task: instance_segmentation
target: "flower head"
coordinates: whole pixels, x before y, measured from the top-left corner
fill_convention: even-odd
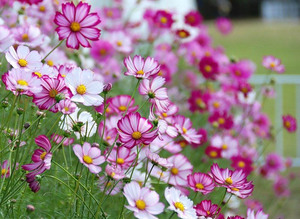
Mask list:
[[[284,128],[289,132],[291,132],[291,133],[296,131],[297,129],[297,121],[293,116],[289,115],[284,115],[282,116],[283,124]]]
[[[204,216],[206,218],[213,218],[217,215],[218,215],[220,211],[220,207],[218,205],[214,204],[212,204],[211,200],[204,200],[202,201],[194,207],[196,211],[198,217],[199,216]]]
[[[205,195],[211,192],[214,188],[215,187],[213,179],[207,174],[203,173],[195,173],[187,176],[187,180],[190,187],[191,188],[195,191],[197,192],[201,192],[204,196]]]
[[[281,65],[281,60],[273,56],[264,56],[263,59],[262,64],[265,68],[269,69],[278,73],[284,73],[285,71],[285,67],[282,63]]]

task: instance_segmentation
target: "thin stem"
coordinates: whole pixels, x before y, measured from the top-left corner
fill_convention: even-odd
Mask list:
[[[58,45],[54,47],[42,60],[43,63],[47,57],[55,50],[65,41],[63,40],[62,40],[57,44]]]

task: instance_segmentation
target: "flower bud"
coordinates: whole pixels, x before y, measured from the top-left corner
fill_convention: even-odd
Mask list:
[[[36,208],[32,205],[27,205],[27,207],[26,207],[28,212],[33,212],[35,209]]]
[[[112,88],[112,84],[110,83],[106,84],[105,84],[103,88],[103,92],[106,93],[108,93]]]
[[[24,124],[24,128],[27,129],[30,127],[30,123],[28,122],[27,122]]]
[[[24,109],[22,108],[17,108],[17,113],[18,115],[22,115],[24,113]]]
[[[1,106],[4,108],[7,108],[9,104],[8,101],[4,100],[1,102]]]

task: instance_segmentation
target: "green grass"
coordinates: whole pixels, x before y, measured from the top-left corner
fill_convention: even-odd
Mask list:
[[[239,58],[245,58],[250,59],[255,62],[257,66],[257,70],[256,74],[266,74],[267,72],[261,65],[262,59],[264,55],[273,55],[281,59],[286,68],[286,74],[300,74],[300,65],[299,61],[300,53],[300,25],[296,22],[264,22],[260,20],[242,20],[240,21],[234,21],[234,28],[232,33],[225,37],[216,31],[213,23],[207,23],[209,27],[209,32],[213,39],[215,46],[221,45],[225,48],[227,55]],[[253,198],[260,200],[264,206],[264,210],[270,215],[269,219],[278,218],[283,215],[290,219],[299,218],[300,213],[299,202],[300,201],[299,176],[296,179],[291,181],[291,196],[283,201],[273,195],[271,183],[261,179],[254,179],[255,188]],[[296,101],[295,86],[287,85],[283,85],[283,113],[296,114]],[[295,157],[296,153],[296,134],[291,134],[284,131],[284,155],[287,156]],[[268,114],[273,125],[276,119],[275,108],[276,98],[265,100],[263,107],[263,111]],[[275,144],[271,143],[268,149],[270,151],[275,149]],[[299,172],[299,168],[294,168],[294,172]]]

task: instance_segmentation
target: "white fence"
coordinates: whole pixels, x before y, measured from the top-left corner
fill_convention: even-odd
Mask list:
[[[293,157],[293,166],[300,167],[300,129],[299,125],[300,119],[300,75],[272,75],[268,77],[276,81],[275,85],[276,95],[275,106],[274,104],[275,110],[275,115],[276,119],[275,124],[275,130],[279,130],[282,125],[282,115],[290,112],[283,112],[283,85],[290,85],[296,87],[296,99],[291,101],[296,101],[296,115],[292,115],[296,117],[298,124],[298,128],[296,132],[296,136],[297,140],[292,145],[288,145],[284,144],[283,132],[282,131],[275,136],[276,140],[276,151],[280,154],[284,156],[284,147],[288,147],[295,148],[296,146],[296,153]],[[251,78],[250,82],[254,84],[264,84],[268,76],[264,75],[256,75]]]

